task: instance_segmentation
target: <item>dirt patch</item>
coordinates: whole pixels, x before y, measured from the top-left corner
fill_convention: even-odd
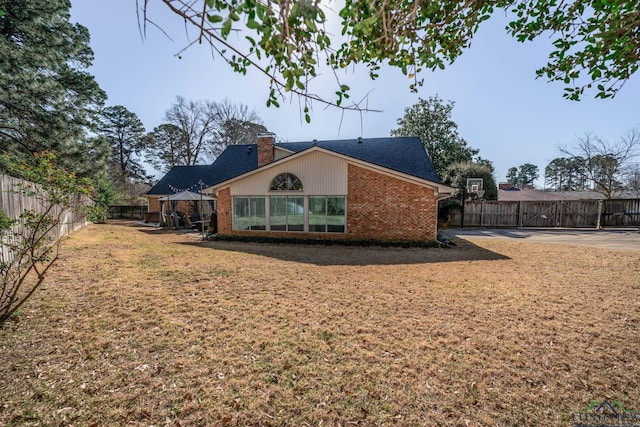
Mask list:
[[[397,249],[275,245],[196,241],[198,236],[117,225],[89,226],[63,243],[62,259],[46,285],[0,333],[0,424],[9,425],[376,425],[545,426],[570,424],[570,415],[597,399],[618,399],[626,408],[640,409],[638,370],[640,363],[640,253],[470,237],[452,249]]]

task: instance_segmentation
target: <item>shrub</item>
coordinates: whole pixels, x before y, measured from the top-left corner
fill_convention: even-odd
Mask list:
[[[461,204],[459,200],[455,199],[446,199],[439,202],[438,209],[438,221],[440,226],[448,226],[452,218],[455,213],[460,212],[461,208]]]
[[[35,166],[26,163],[16,164],[5,159],[3,167],[17,177],[25,180],[13,190],[33,200],[32,208],[24,209],[13,217],[0,210],[0,327],[19,309],[44,281],[49,270],[57,260],[60,242],[56,228],[58,227],[65,212],[74,211],[82,207],[78,202],[80,193],[88,194],[89,188],[82,180],[78,180],[74,174],[53,167],[54,156],[48,153],[37,155]]]

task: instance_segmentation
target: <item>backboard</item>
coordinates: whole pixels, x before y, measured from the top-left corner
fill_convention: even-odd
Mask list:
[[[478,198],[482,198],[485,192],[483,184],[483,178],[467,178],[466,190],[469,197],[473,199]]]

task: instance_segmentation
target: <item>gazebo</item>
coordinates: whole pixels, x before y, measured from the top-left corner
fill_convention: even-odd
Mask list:
[[[203,209],[203,202],[215,201],[215,197],[208,196],[201,193],[197,193],[187,190],[175,194],[164,196],[159,198],[161,211],[160,220],[160,225],[162,226],[166,224],[170,227],[177,228],[179,227],[177,211],[178,202],[183,201],[199,201],[198,211],[201,222],[204,220]],[[165,208],[165,202],[171,202],[170,209],[168,212]]]

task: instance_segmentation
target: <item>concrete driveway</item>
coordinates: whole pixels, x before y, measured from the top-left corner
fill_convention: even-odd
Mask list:
[[[468,237],[477,238],[518,239],[525,241],[596,247],[611,249],[640,250],[640,229],[606,229],[602,230],[588,229],[562,229],[558,228],[548,229],[470,229],[447,229],[442,232],[447,238],[460,238],[464,239]]]

